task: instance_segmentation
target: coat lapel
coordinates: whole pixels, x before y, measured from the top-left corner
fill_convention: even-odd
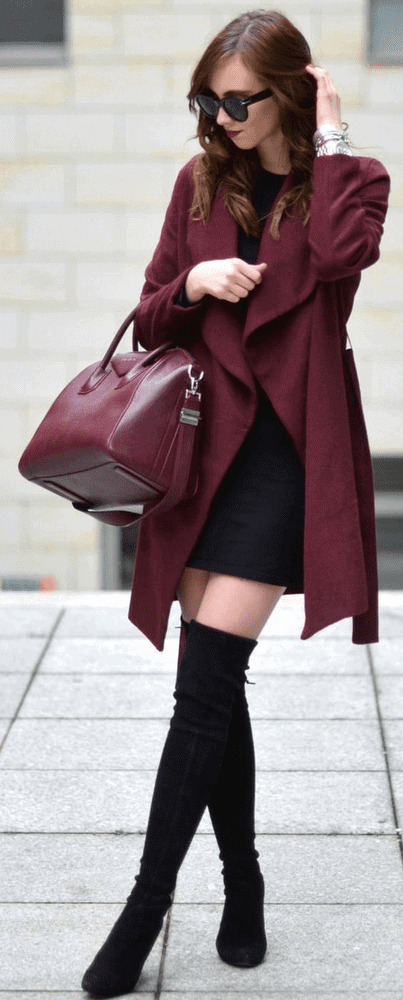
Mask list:
[[[316,280],[311,264],[307,232],[300,219],[283,215],[280,225],[280,241],[274,241],[269,233],[270,219],[266,223],[263,230],[257,262],[265,261],[268,265],[261,283],[250,294],[246,319],[240,313],[237,305],[211,297],[210,306],[202,322],[203,336],[212,353],[223,366],[255,394],[255,384],[252,372],[245,356],[249,339],[258,328],[298,305],[308,297],[315,286]],[[238,227],[236,221],[225,206],[222,188],[213,201],[209,218],[206,223],[196,222],[191,223],[188,237],[191,263],[195,264],[204,261],[238,256]],[[294,179],[291,172],[285,179],[273,203],[273,207],[286,191],[293,187]],[[242,351],[234,351],[234,338],[238,338]]]
[[[280,238],[276,242],[270,234],[270,217],[266,222],[263,231],[259,250],[258,263],[265,261],[268,265],[264,273],[263,280],[250,295],[250,301],[242,339],[243,348],[247,347],[247,342],[253,333],[264,324],[289,311],[309,297],[315,286],[316,280],[312,265],[308,240],[308,226],[303,226],[301,218],[284,214],[281,220],[279,230]],[[286,178],[273,203],[272,210],[282,195],[292,188],[294,181],[292,172]]]

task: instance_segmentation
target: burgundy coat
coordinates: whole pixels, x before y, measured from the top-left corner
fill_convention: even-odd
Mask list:
[[[352,643],[378,642],[378,593],[373,472],[353,351],[346,347],[346,327],[362,270],[377,262],[390,184],[388,173],[377,159],[337,154],[315,158],[310,222],[305,226],[292,215],[281,218],[278,243],[273,240],[265,224],[257,262],[268,262],[262,281],[250,294],[246,321],[241,321],[237,305],[208,295],[192,307],[181,307],[176,300],[191,268],[200,261],[237,257],[237,224],[224,204],[222,191],[215,197],[207,223],[188,219],[193,195],[192,159],[179,172],[154,256],[147,268],[136,319],[137,336],[147,351],[168,340],[185,347],[203,368],[199,487],[195,496],[164,514],[148,518],[140,526],[128,618],[162,651],[170,611],[184,567],[205,523],[215,493],[255,419],[258,399],[253,375],[259,381],[291,437],[305,470],[304,575],[305,621],[301,640],[345,617],[353,616]],[[285,178],[277,199],[295,183],[292,172]]]

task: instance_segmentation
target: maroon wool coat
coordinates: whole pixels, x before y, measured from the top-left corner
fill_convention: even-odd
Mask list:
[[[193,195],[192,159],[178,173],[158,245],[145,272],[145,281],[137,311],[136,325],[139,342],[147,351],[168,340],[185,347],[203,369],[199,485],[196,495],[169,511],[141,522],[135,561],[129,618],[159,650],[163,650],[169,614],[184,567],[205,523],[216,491],[253,423],[257,409],[256,377],[289,433],[305,470],[304,577],[305,624],[300,639],[305,639],[344,617],[353,616],[352,643],[378,642],[378,594],[373,471],[353,351],[346,347],[346,326],[362,270],[377,262],[390,185],[388,171],[374,158],[336,154],[315,158],[310,222],[305,226],[295,216],[282,217],[279,242],[273,240],[265,224],[257,262],[268,262],[262,281],[249,295],[247,318],[241,322],[237,305],[208,295],[192,307],[181,307],[176,300],[191,268],[201,261],[237,257],[237,224],[224,204],[222,191],[215,196],[207,223],[188,219]],[[285,179],[276,200],[295,183],[292,172]]]

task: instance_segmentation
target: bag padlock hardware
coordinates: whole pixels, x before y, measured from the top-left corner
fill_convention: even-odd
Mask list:
[[[192,374],[192,370],[193,366],[189,365],[187,369],[191,384],[191,388],[186,390],[185,398],[188,398],[189,395],[197,395],[200,400],[201,398],[201,394],[197,392],[199,381],[203,378],[204,374],[203,370],[196,379]]]

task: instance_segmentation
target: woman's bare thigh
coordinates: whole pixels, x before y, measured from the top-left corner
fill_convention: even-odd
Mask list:
[[[188,621],[193,618],[206,625],[251,638],[257,639],[264,626],[287,586],[280,586],[214,572],[185,567],[178,589],[178,595],[183,617]]]

